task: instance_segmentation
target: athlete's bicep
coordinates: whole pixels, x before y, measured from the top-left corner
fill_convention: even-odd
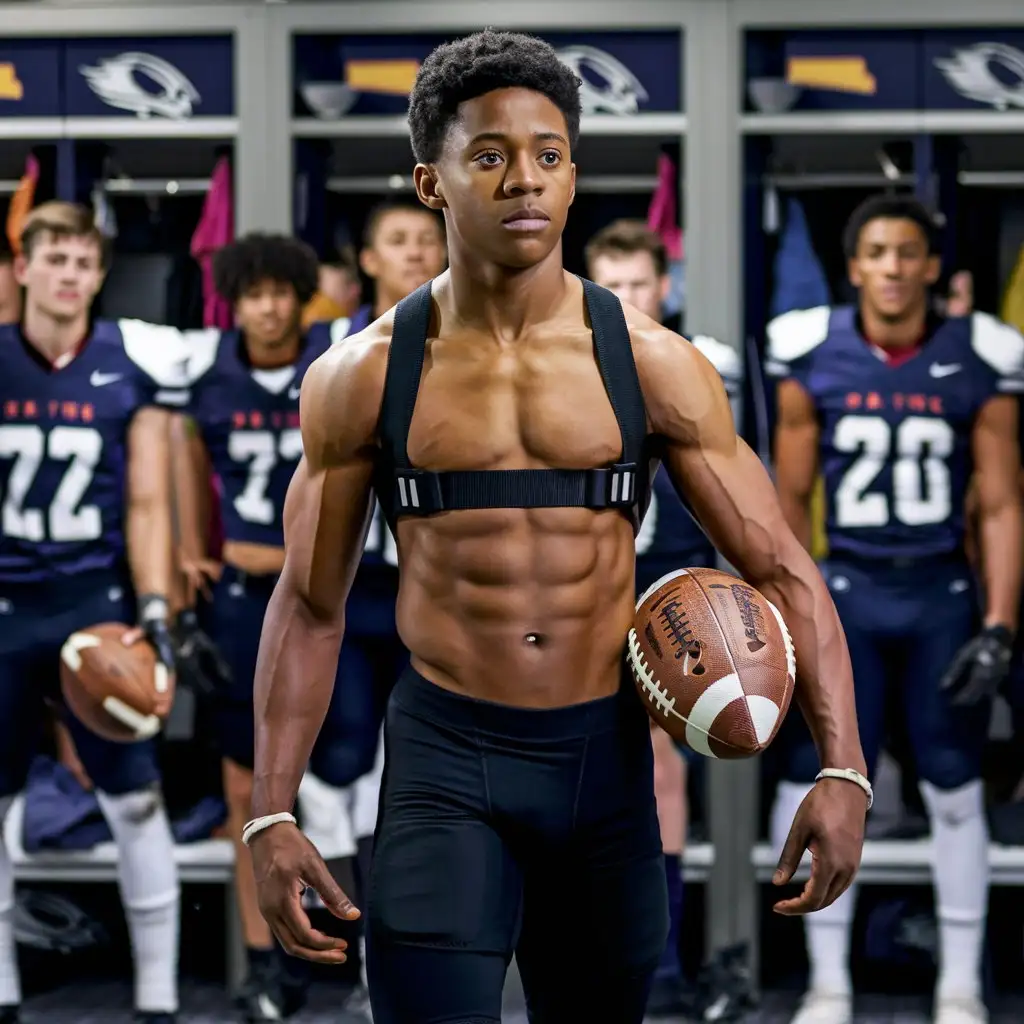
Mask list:
[[[990,399],[982,408],[976,418],[972,434],[972,445],[975,468],[975,484],[979,509],[982,513],[1010,504],[1017,504],[1020,500],[1018,484],[1021,470],[1021,461],[1018,438],[1019,399],[1015,396],[1001,395]]]
[[[304,452],[289,486],[284,508],[285,562],[283,580],[303,602],[310,614],[323,621],[337,621],[343,616],[345,601],[362,553],[372,511],[372,482],[376,451],[376,435],[387,355],[387,346],[354,338],[352,346],[339,346],[322,355],[305,374],[300,401],[300,417]]]
[[[169,501],[170,489],[170,414],[164,410],[152,407],[139,410],[132,419],[128,434],[128,454],[127,495],[130,506],[157,501]]]
[[[315,617],[331,621],[341,615],[361,556],[372,509],[371,498],[372,460],[358,459],[341,466],[313,471],[304,457],[298,465],[288,490],[284,510],[285,560],[284,577]]]
[[[663,442],[662,460],[674,484],[688,500],[696,517],[718,550],[752,583],[773,579],[793,553],[801,549],[786,522],[771,478],[753,451],[737,436],[727,395],[718,375],[699,352],[674,351],[669,340],[643,366],[638,362],[652,426]]]

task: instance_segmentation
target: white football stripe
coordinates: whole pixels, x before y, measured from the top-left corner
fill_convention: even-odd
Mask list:
[[[160,731],[160,720],[154,715],[144,715],[118,698],[111,695],[103,699],[102,705],[105,711],[113,718],[134,732],[136,739],[143,740],[151,738]]]
[[[714,756],[708,742],[708,736],[715,721],[724,708],[735,700],[743,698],[744,694],[738,674],[730,673],[711,684],[700,696],[694,704],[687,717],[686,740],[694,749],[709,756]]]
[[[154,683],[155,689],[158,694],[163,694],[167,692],[169,687],[169,674],[167,666],[158,661],[155,665],[154,674]]]
[[[666,574],[649,586],[636,603],[637,611],[650,597],[654,593],[665,584],[684,575],[689,575],[688,569],[679,569]]]
[[[781,713],[781,709],[769,698],[758,695],[747,695],[746,699],[748,709],[758,743],[763,746],[770,738]]]
[[[766,603],[773,614],[780,628],[784,641],[786,656],[788,676],[795,681],[796,667],[795,649],[791,635],[782,615],[775,605],[766,599]]]
[[[68,637],[61,649],[61,658],[71,671],[77,673],[81,670],[82,664],[81,651],[86,649],[100,646],[101,640],[92,634],[81,632],[77,632]]]

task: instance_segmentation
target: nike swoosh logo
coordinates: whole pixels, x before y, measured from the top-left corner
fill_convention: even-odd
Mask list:
[[[301,388],[300,386],[292,386],[288,392],[288,398],[292,400],[297,400],[300,398]]]
[[[950,364],[946,365],[934,363],[929,367],[929,375],[933,378],[941,378],[949,376],[958,372],[962,369],[961,364]]]
[[[117,373],[103,373],[99,371],[94,371],[91,375],[89,379],[90,384],[94,387],[101,387],[118,381],[123,378],[123,374]]]

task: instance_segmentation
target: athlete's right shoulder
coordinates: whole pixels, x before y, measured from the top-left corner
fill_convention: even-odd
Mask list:
[[[307,460],[324,468],[349,460],[365,449],[375,445],[391,339],[391,326],[387,317],[345,340],[345,344],[333,345],[312,363],[303,378],[300,401],[300,417]]]
[[[772,377],[787,377],[792,375],[794,363],[808,356],[827,339],[833,310],[829,305],[802,310],[793,310],[773,318],[767,326],[768,352],[766,370]]]

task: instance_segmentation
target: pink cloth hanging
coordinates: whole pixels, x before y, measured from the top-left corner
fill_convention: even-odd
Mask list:
[[[649,229],[657,233],[665,244],[669,259],[673,261],[683,259],[683,234],[678,225],[677,213],[679,184],[677,168],[669,156],[663,154],[658,157],[657,170],[657,185],[651,199],[648,212],[647,223]]]
[[[204,326],[227,330],[235,326],[231,304],[216,293],[213,279],[212,260],[214,252],[232,241],[234,237],[232,170],[230,160],[223,156],[216,164],[198,225],[191,240],[191,254],[201,266],[204,303]]]

